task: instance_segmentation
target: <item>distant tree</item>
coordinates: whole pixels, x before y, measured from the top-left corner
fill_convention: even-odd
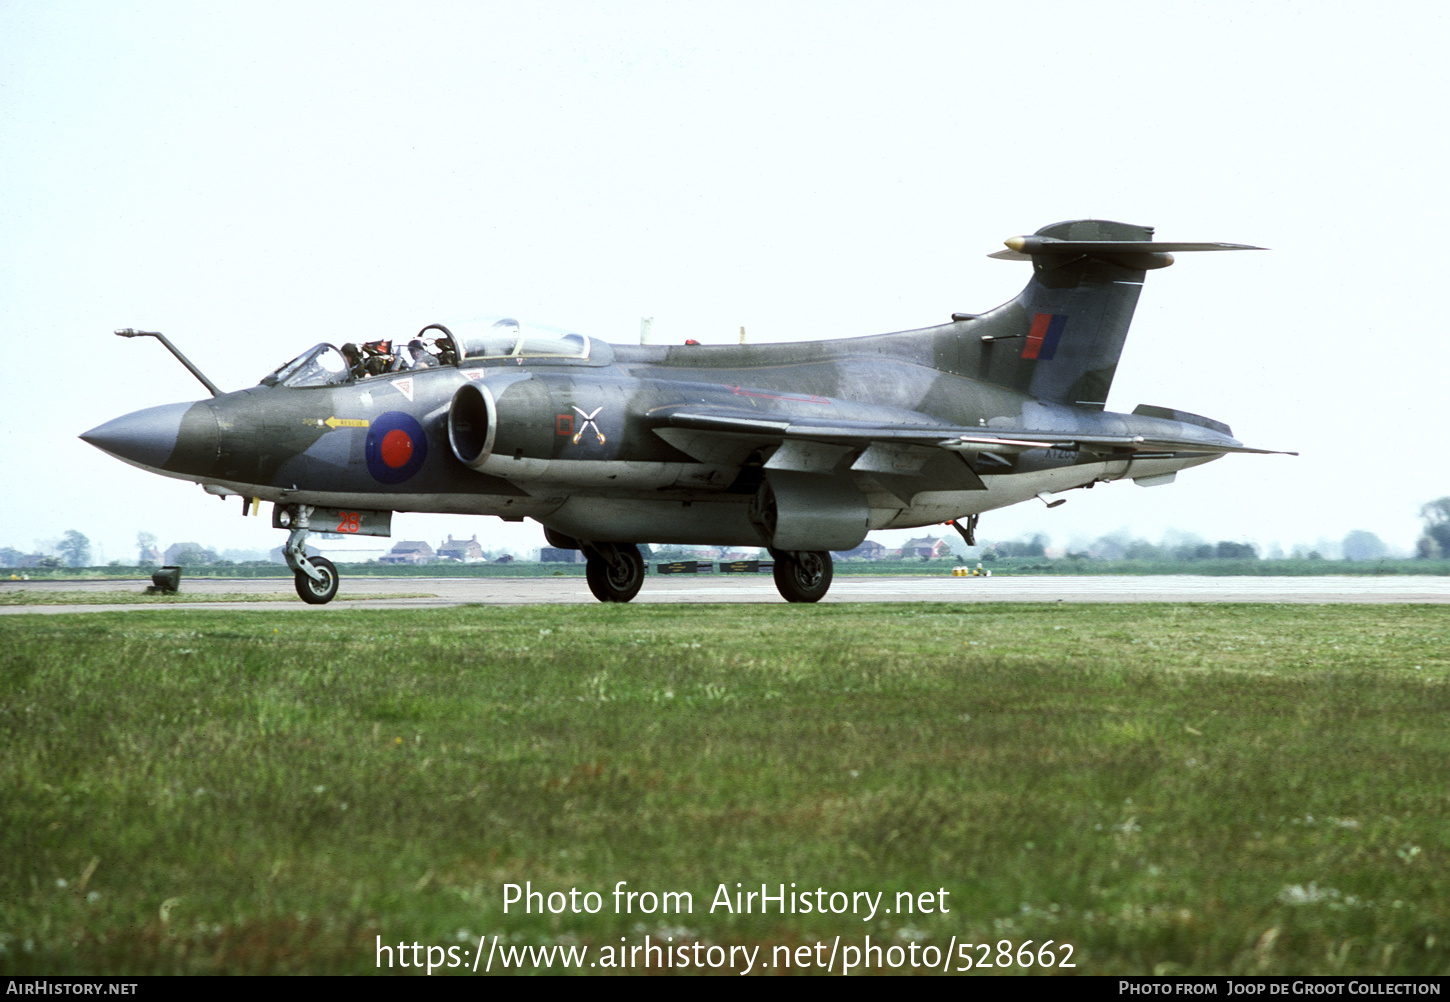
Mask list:
[[[1352,561],[1366,561],[1382,559],[1386,555],[1387,547],[1376,534],[1363,530],[1354,530],[1347,534],[1342,543],[1342,551],[1344,559]]]
[[[265,561],[267,555],[266,551],[258,549],[227,549],[221,551],[219,555],[220,560],[232,561],[238,565],[259,560]]]
[[[1026,540],[993,543],[992,547],[998,556],[1005,557],[1041,557],[1045,555],[1045,548],[1049,541],[1048,537],[1039,533]]]
[[[1126,560],[1157,561],[1163,559],[1165,555],[1159,547],[1144,540],[1134,540],[1126,548],[1123,555]]]
[[[166,560],[170,563],[179,566],[191,566],[210,565],[217,561],[217,554],[212,550],[203,547],[195,543],[185,543],[176,548],[174,552],[169,548]]]
[[[57,547],[58,553],[68,566],[76,568],[86,566],[90,559],[90,544],[88,538],[76,530],[67,530]]]
[[[138,549],[138,565],[143,566],[154,563],[153,554],[157,541],[157,537],[149,532],[142,531],[137,533],[136,540],[136,545]]]
[[[1116,535],[1102,536],[1092,544],[1089,552],[1099,558],[1109,560],[1118,560],[1124,558],[1128,549],[1131,544],[1123,537]]]
[[[1438,548],[1441,556],[1450,557],[1450,495],[1432,501],[1421,507],[1420,513],[1426,524],[1425,534]]]
[[[1160,549],[1164,556],[1176,560],[1188,560],[1196,558],[1196,549],[1206,541],[1195,534],[1169,528],[1164,534],[1160,545]]]
[[[23,566],[22,562],[26,555],[10,547],[0,548],[0,566],[9,567],[18,567]]]
[[[1258,559],[1257,547],[1253,544],[1231,542],[1233,541],[1220,541],[1214,549],[1213,556],[1219,559],[1254,560]]]

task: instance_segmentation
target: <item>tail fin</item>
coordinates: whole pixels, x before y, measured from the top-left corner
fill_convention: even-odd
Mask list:
[[[1034,277],[1016,299],[977,319],[967,330],[981,339],[980,377],[1052,401],[1103,410],[1147,271],[1173,264],[1172,251],[1259,249],[1237,244],[1152,243],[1153,228],[1102,220],[1080,220],[1053,224],[1030,236],[1006,240],[1009,249],[989,256],[1010,260],[1032,260]]]

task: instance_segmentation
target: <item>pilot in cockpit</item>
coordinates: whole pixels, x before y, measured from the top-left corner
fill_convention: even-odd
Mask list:
[[[439,365],[439,361],[429,350],[422,338],[413,337],[403,349],[398,352],[393,367],[395,371],[399,371],[435,367]]]
[[[366,376],[364,355],[356,343],[349,342],[342,345],[340,349],[347,365],[350,378],[356,379]]]
[[[391,371],[394,363],[394,357],[391,340],[380,340],[371,342],[366,342],[361,346],[363,353],[363,376],[376,376]]]
[[[343,344],[340,349],[348,368],[349,378],[357,380],[385,374],[456,364],[457,358],[449,335],[435,337],[431,345],[421,335],[414,337],[394,351],[392,342],[385,340],[366,342],[360,345],[350,342]]]

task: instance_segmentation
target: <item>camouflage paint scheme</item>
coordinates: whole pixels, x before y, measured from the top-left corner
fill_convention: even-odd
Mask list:
[[[623,346],[586,339],[574,358],[520,352],[321,386],[262,385],[205,400],[136,412],[86,433],[82,438],[144,469],[277,504],[488,515],[539,520],[556,540],[589,544],[682,543],[775,547],[778,551],[826,551],[853,548],[870,530],[912,528],[970,516],[1038,496],[1120,479],[1164,484],[1176,471],[1247,449],[1220,422],[1158,406],[1111,414],[1103,408],[1146,272],[1172,263],[1171,251],[1237,249],[1242,245],[1151,243],[1151,228],[1086,220],[1060,223],[1012,240],[995,257],[1031,261],[1034,275],[1018,297],[981,316],[958,314],[941,326],[873,336],[803,343],[726,346]]]

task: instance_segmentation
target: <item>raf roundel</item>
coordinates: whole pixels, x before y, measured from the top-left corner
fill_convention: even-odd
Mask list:
[[[386,484],[402,483],[417,473],[424,463],[427,453],[427,439],[422,425],[410,415],[402,412],[387,412],[371,423],[365,445],[365,454],[368,471],[376,481]]]

